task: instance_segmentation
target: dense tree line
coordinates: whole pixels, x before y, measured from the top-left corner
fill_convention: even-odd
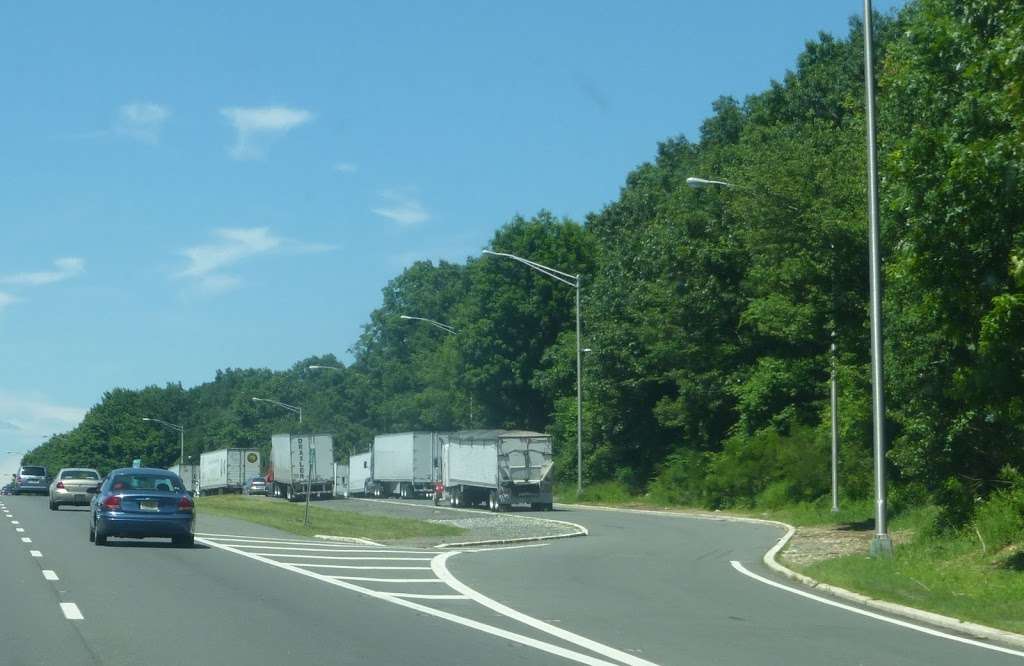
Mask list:
[[[828,492],[828,383],[833,363],[839,380],[843,494],[852,498],[871,495],[871,461],[863,41],[860,21],[854,20],[845,39],[823,34],[808,42],[793,71],[747,100],[719,99],[695,142],[678,136],[660,144],[655,160],[630,172],[618,199],[580,223],[543,213],[515,218],[497,230],[489,246],[583,277],[584,475],[587,482],[609,480],[674,501],[711,506],[813,500]],[[886,366],[891,468],[896,499],[939,501],[951,525],[967,520],[977,499],[999,488],[1024,467],[1024,54],[1024,4],[1018,0],[917,0],[876,23],[883,214]],[[137,455],[165,465],[177,458],[176,437],[140,421],[146,415],[185,424],[189,453],[226,446],[267,446],[270,432],[296,428],[289,414],[250,401],[254,394],[303,405],[306,429],[336,432],[343,451],[364,447],[375,432],[489,426],[547,430],[555,436],[561,476],[575,477],[576,404],[573,290],[513,260],[481,255],[462,264],[418,262],[392,280],[354,348],[354,363],[337,371],[307,370],[310,364],[341,366],[333,356],[303,360],[287,371],[227,370],[205,385],[109,391],[75,431],[55,436],[27,457],[36,462],[115,465]],[[732,187],[688,188],[691,175],[725,181]],[[400,315],[433,319],[453,326],[454,334]]]

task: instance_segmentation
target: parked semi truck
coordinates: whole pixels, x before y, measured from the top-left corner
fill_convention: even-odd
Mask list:
[[[352,454],[349,459],[348,469],[349,473],[348,495],[372,495],[373,461],[372,450],[358,454]]]
[[[379,497],[398,496],[404,498],[427,497],[433,494],[436,481],[440,481],[440,433],[419,431],[376,435],[372,449],[372,478],[369,487],[372,494]]]
[[[259,475],[261,470],[260,452],[254,449],[230,448],[206,452],[202,453],[200,457],[200,474],[199,489],[201,494],[213,494],[231,492],[240,492],[246,480],[251,477]]]
[[[194,492],[198,489],[199,483],[199,466],[195,464],[177,464],[169,467],[168,470],[173,472],[180,477],[186,489]]]
[[[290,501],[305,497],[308,490],[311,497],[331,496],[333,491],[333,437],[328,434],[295,435],[291,434],[273,434],[271,445],[271,458],[273,469],[272,487],[271,494],[276,497],[284,497]]]
[[[528,431],[508,430],[471,430],[439,435],[443,470],[443,496],[454,506],[469,506],[484,503],[491,511],[505,511],[513,505],[529,504],[534,509],[551,510],[553,501],[552,490],[554,477],[551,438],[546,434]]]

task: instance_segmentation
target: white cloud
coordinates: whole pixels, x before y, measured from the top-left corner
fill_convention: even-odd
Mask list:
[[[188,265],[175,276],[193,279],[201,290],[209,294],[217,294],[229,291],[241,285],[241,278],[223,273],[222,270],[245,259],[277,251],[296,253],[313,253],[333,250],[335,246],[318,243],[305,243],[276,236],[266,227],[228,228],[218,229],[213,232],[216,242],[190,247],[180,252],[188,259]]]
[[[37,286],[55,283],[77,276],[84,271],[85,261],[78,257],[65,257],[54,260],[55,270],[49,271],[19,273],[0,277],[0,283],[7,284],[29,286]],[[0,304],[4,299],[0,297]]]
[[[152,103],[136,102],[119,106],[114,126],[115,131],[146,143],[154,144],[159,143],[161,129],[171,114],[170,110],[163,106]]]
[[[52,434],[65,432],[77,426],[85,416],[87,410],[83,408],[58,404],[51,401],[44,396],[0,389],[0,426],[4,433],[0,454],[0,481],[6,482],[15,471],[23,453],[40,444]],[[18,452],[7,455],[7,451]]]
[[[12,295],[4,292],[0,292],[0,312],[7,306],[18,301],[19,299]]]
[[[334,171],[342,173],[353,173],[358,170],[357,165],[347,162],[337,162],[333,167]]]
[[[236,140],[229,152],[234,159],[256,159],[263,156],[266,142],[270,137],[283,134],[312,120],[314,115],[306,110],[283,107],[230,107],[220,109],[220,113],[232,124],[236,131]]]
[[[418,199],[405,193],[390,190],[380,192],[381,198],[385,201],[384,205],[371,209],[373,213],[397,222],[400,226],[410,226],[429,220],[430,215]]]

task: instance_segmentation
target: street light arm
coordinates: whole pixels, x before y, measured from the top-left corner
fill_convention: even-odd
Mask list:
[[[506,257],[519,262],[567,285],[575,288],[579,286],[579,279],[577,275],[573,275],[518,256],[513,254],[507,253],[496,252],[489,250],[483,250],[483,254]]]
[[[306,369],[312,370],[323,369],[336,370],[340,371],[344,368],[336,366],[313,365],[309,365]]]
[[[686,184],[691,188],[696,189],[700,189],[717,186],[732,188],[740,187],[728,182],[719,180],[706,179],[697,177],[688,177],[686,180]]]
[[[301,414],[301,407],[296,406],[270,399],[254,397],[253,396],[252,400],[258,402],[265,402],[276,405],[296,413]]]
[[[457,332],[455,328],[449,325],[432,319],[420,317],[404,315],[398,315],[402,319],[423,321],[444,331],[455,336]]]
[[[183,426],[170,423],[157,418],[143,417],[142,421],[155,422],[172,429],[176,431],[183,432],[184,429]]]

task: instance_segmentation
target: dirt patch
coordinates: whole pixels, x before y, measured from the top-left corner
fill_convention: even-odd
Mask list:
[[[863,529],[857,526],[797,527],[793,537],[783,552],[781,558],[782,562],[802,567],[826,560],[844,556],[861,554],[867,557],[874,531],[870,529]],[[895,545],[908,542],[912,535],[912,530],[894,531],[890,535]]]

